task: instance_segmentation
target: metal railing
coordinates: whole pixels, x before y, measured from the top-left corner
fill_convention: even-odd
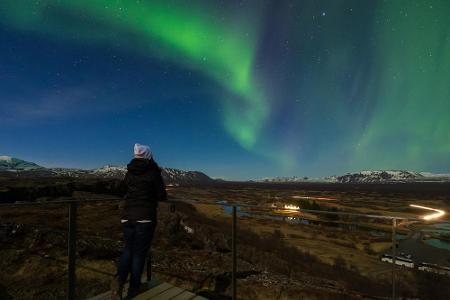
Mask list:
[[[48,205],[61,204],[68,205],[68,243],[67,247],[68,261],[67,299],[71,300],[75,300],[76,290],[76,258],[77,236],[77,223],[78,207],[80,203],[84,204],[89,203],[119,201],[124,200],[121,198],[85,198],[83,199],[59,200],[43,202],[34,202],[4,203],[0,204],[0,208],[5,207]],[[166,203],[173,205],[182,203],[187,204],[196,205],[200,204],[209,205],[231,206],[232,210],[231,234],[232,275],[231,282],[232,292],[232,300],[237,300],[237,243],[238,239],[237,234],[238,231],[237,222],[238,217],[237,208],[244,208],[273,211],[273,207],[258,205],[251,205],[239,203],[223,203],[175,198],[170,198]],[[417,221],[423,222],[423,219],[406,217],[366,214],[320,210],[304,209],[297,211],[292,211],[288,214],[292,216],[298,216],[303,213],[357,217],[372,219],[376,219],[391,220],[392,234],[391,244],[393,261],[392,266],[392,299],[396,299],[396,259],[397,231],[398,221]],[[446,223],[450,224],[450,221],[439,221],[439,223]],[[281,215],[272,213],[265,216],[276,215]]]

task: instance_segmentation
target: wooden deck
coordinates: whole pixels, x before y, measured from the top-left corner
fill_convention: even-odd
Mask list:
[[[153,287],[133,298],[133,299],[138,300],[200,300],[207,300],[209,299],[197,295],[191,292],[174,286],[168,283],[164,282]],[[111,292],[109,291],[88,299],[91,300],[102,300],[111,299]],[[126,294],[126,286],[124,289],[125,296]]]

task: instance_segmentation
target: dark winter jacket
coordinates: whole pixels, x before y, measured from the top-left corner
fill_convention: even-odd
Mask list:
[[[158,201],[163,201],[167,200],[166,189],[161,174],[161,170],[154,160],[135,158],[127,165],[128,172],[125,177],[124,182],[127,188],[127,192],[125,196],[124,212],[122,218],[130,221],[147,220],[151,220],[156,223]]]

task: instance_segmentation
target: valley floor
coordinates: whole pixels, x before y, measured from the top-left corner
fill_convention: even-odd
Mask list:
[[[390,250],[390,223],[366,219],[326,219],[322,216],[276,210],[269,213],[242,207],[238,223],[238,294],[240,299],[314,299],[385,298],[391,295],[391,265],[380,262],[380,254]],[[421,213],[407,207],[411,202],[450,210],[446,195],[383,193],[359,191],[344,191],[314,190],[291,187],[255,185],[221,185],[196,187],[171,187],[169,193],[172,198],[211,202],[211,205],[176,204],[174,213],[166,204],[160,205],[160,219],[154,244],[152,266],[156,277],[213,299],[226,299],[230,296],[231,270],[231,218],[228,208],[229,203],[258,205],[270,208],[274,204],[313,205],[322,210],[405,216],[413,217]],[[67,206],[56,204],[33,206],[0,206],[0,243],[0,299],[57,299],[64,296],[66,282]],[[107,290],[122,246],[119,219],[120,208],[117,201],[85,204],[80,206],[78,221],[78,240],[77,297],[82,299]],[[450,294],[448,277],[421,273],[415,270],[399,269],[397,273],[397,295],[426,299],[446,299]],[[405,238],[410,232],[407,224],[402,224],[397,231]],[[77,192],[75,197],[100,196],[91,193]],[[276,215],[282,218],[258,217],[258,214]]]

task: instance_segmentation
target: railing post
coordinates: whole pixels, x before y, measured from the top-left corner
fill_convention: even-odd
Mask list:
[[[73,202],[69,204],[69,220],[68,253],[68,300],[75,300],[75,286],[76,276],[75,272],[76,254],[76,242],[77,220],[77,206],[78,206],[77,202]]]
[[[237,216],[236,207],[234,204],[232,207],[232,298],[233,300],[237,300],[237,288],[236,284],[237,262],[237,252],[236,248],[237,244],[236,236],[237,228]]]
[[[396,296],[396,275],[395,277],[396,259],[396,247],[397,243],[396,238],[396,230],[397,222],[396,218],[393,218],[392,221],[392,299],[395,300]]]

